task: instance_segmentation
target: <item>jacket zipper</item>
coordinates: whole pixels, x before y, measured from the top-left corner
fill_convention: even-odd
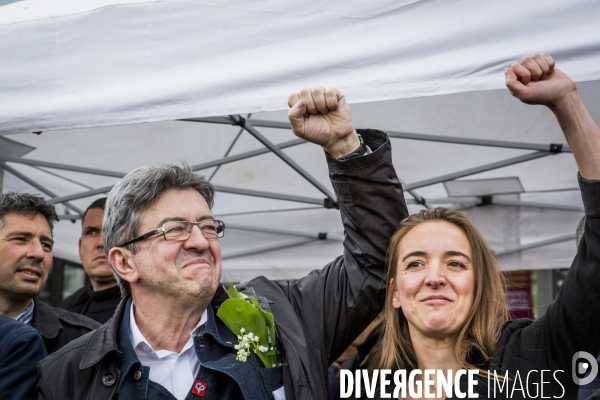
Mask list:
[[[118,386],[120,381],[121,371],[119,370],[117,374],[117,378],[115,384],[115,386],[109,398],[109,400],[112,400],[117,391]]]

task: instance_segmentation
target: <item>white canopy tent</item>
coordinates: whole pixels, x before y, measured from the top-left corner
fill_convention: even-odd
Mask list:
[[[520,104],[502,88],[504,67],[524,55],[543,50],[554,55],[559,67],[579,82],[600,78],[600,41],[594,33],[600,7],[588,0],[566,5],[558,1],[488,4],[471,1],[337,2],[221,2],[217,5],[200,1],[39,1],[26,0],[0,7],[0,133],[11,134],[0,139],[0,166],[5,170],[3,190],[35,190],[53,199],[64,219],[55,229],[56,255],[76,260],[79,225],[71,223],[94,198],[108,191],[121,175],[140,165],[185,161],[211,178],[218,191],[214,213],[226,221],[228,229],[223,242],[225,280],[243,280],[261,273],[273,278],[297,277],[323,265],[341,252],[342,231],[337,211],[330,209],[331,191],[322,149],[297,141],[286,126],[285,99],[290,92],[315,84],[338,86],[353,104],[352,108],[356,126],[386,129],[392,137],[396,170],[406,185],[411,212],[425,206],[441,205],[464,208],[498,252],[503,269],[542,269],[568,267],[575,252],[574,231],[583,214],[578,194],[575,163],[549,110]],[[480,196],[450,197],[443,182],[518,176],[523,193],[498,195],[499,182],[484,181],[488,188],[478,192],[475,182],[467,182],[467,189]],[[596,121],[600,121],[597,81],[578,85]]]

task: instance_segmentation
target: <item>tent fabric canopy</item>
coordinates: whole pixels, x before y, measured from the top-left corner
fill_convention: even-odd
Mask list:
[[[217,188],[214,214],[229,226],[222,242],[224,261],[224,281],[244,280],[260,274],[279,279],[299,277],[313,269],[321,267],[341,253],[342,228],[337,210],[325,207],[324,194],[251,135],[230,120],[229,124],[176,121],[87,129],[81,129],[7,136],[11,140],[27,146],[28,154],[2,162],[5,169],[4,190],[49,190],[63,219],[55,229],[56,255],[77,260],[78,212],[112,186],[125,172],[142,165],[185,161],[210,179]],[[351,105],[356,126],[384,129],[391,134],[395,167],[406,188],[415,188],[405,193],[411,213],[422,208],[421,199],[428,207],[449,206],[466,211],[499,256],[501,266],[504,270],[567,268],[575,252],[574,231],[583,214],[577,187],[575,164],[571,153],[550,153],[550,144],[564,142],[557,123],[547,108],[522,105],[503,90]],[[449,197],[439,177],[462,174],[461,180],[518,177],[524,193],[492,196],[491,204],[485,206],[481,197]],[[282,149],[299,167],[331,191],[323,151],[312,144],[297,144]],[[254,115],[246,120],[270,142],[276,144],[297,142],[290,130],[264,126],[285,125],[285,112],[272,112]],[[597,97],[600,82],[580,84],[580,91],[596,120],[600,119]],[[463,142],[504,144],[518,148],[496,147],[455,143]],[[539,153],[538,158],[516,163],[512,160]],[[489,164],[506,166],[487,171]],[[0,161],[9,159],[0,153]],[[31,186],[23,178],[38,186]]]
[[[413,0],[342,1],[255,1],[229,0],[215,3],[197,0],[126,1],[26,0],[0,7],[0,105],[0,134],[137,123],[284,109],[288,94],[303,87],[318,84],[338,87],[355,103],[503,88],[503,69],[523,56],[542,51],[553,54],[563,69],[578,82],[600,78],[600,38],[595,34],[600,8],[593,0],[566,3],[558,0],[485,2],[462,0],[417,1]]]
[[[383,129],[391,134],[396,169],[405,186],[410,211],[441,205],[463,209],[490,242],[504,270],[566,268],[575,253],[574,231],[583,214],[577,187],[575,162],[555,120],[547,108],[522,105],[503,88],[503,68],[531,52],[544,51],[556,57],[558,67],[580,82],[578,89],[597,123],[600,117],[600,50],[594,22],[599,20],[600,8],[589,0],[566,5],[559,1],[486,3],[470,1],[281,2],[123,1],[26,0],[0,7],[0,134],[0,164],[3,191],[24,190],[39,192],[56,204],[61,218],[55,229],[55,255],[77,261],[80,213],[96,198],[106,194],[122,175],[142,165],[185,162],[212,180],[218,190],[213,213],[227,223],[227,232],[222,241],[225,281],[239,281],[261,274],[277,279],[298,277],[324,265],[341,253],[343,234],[338,212],[326,200],[332,191],[322,149],[301,142],[288,130],[284,109],[289,92],[317,84],[339,87],[349,98],[356,126]],[[523,193],[485,196],[448,197],[444,181],[518,177]]]

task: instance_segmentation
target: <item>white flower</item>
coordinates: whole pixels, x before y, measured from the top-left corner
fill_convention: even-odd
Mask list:
[[[241,327],[240,331],[243,335],[238,335],[239,344],[233,346],[237,351],[236,359],[240,361],[245,362],[250,354],[250,349],[252,346],[256,351],[256,345],[259,341],[259,337],[250,332],[244,335],[245,329]],[[259,346],[259,351],[264,352],[268,349],[264,346]],[[264,348],[264,350],[260,350],[260,348]]]
[[[255,352],[256,354],[269,352],[269,350],[273,351],[275,349],[270,342],[268,347],[260,344],[260,338],[252,332],[248,332],[247,334],[244,334],[245,330],[241,327],[240,331],[243,335],[238,335],[238,339],[239,343],[233,346],[237,351],[236,359],[243,362],[247,361],[247,359],[251,354],[251,350]],[[272,364],[273,367],[277,366],[276,364]]]

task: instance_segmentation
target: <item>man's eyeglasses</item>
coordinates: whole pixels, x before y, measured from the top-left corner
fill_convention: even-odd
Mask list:
[[[203,220],[198,222],[178,221],[169,222],[160,227],[126,242],[119,247],[123,247],[138,241],[144,240],[158,234],[163,234],[165,241],[185,241],[189,239],[194,225],[198,226],[201,232],[206,239],[209,240],[220,238],[224,236],[225,226],[224,222],[219,220]]]

